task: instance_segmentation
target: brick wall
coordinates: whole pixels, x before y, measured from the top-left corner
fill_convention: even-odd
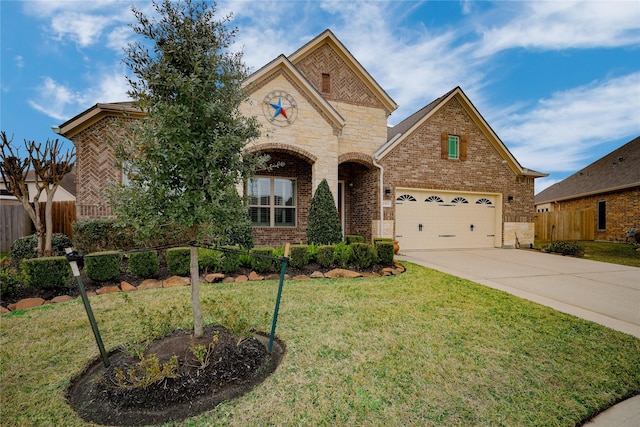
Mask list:
[[[395,200],[395,187],[423,188],[445,190],[500,193],[503,195],[502,222],[534,223],[534,203],[533,178],[518,177],[503,159],[495,148],[457,100],[454,98],[432,115],[423,125],[391,151],[380,163],[384,166],[384,185],[392,187],[392,196],[388,199]],[[441,136],[443,132],[458,136],[466,135],[468,139],[467,161],[441,159]],[[393,208],[385,208],[385,219],[393,219]],[[513,195],[513,201],[508,201],[508,195]]]
[[[111,209],[106,200],[106,189],[111,182],[122,182],[121,172],[114,167],[114,151],[109,142],[113,138],[126,138],[126,125],[137,119],[116,117],[106,117],[90,126],[72,138],[77,153],[76,194],[77,220],[106,217],[111,217]]]
[[[352,162],[346,162],[339,165],[339,179],[344,182],[345,212],[343,213],[345,220],[344,235],[360,235],[364,237],[366,241],[370,241],[372,237],[372,221],[378,218],[378,183],[379,173],[377,168],[373,168],[360,164]]]
[[[560,211],[588,209],[593,210],[594,214],[594,226],[596,240],[618,241],[626,241],[626,232],[631,228],[640,228],[640,187],[630,189],[596,195],[572,200],[559,202],[554,205],[554,210],[562,210]],[[598,230],[597,224],[598,218],[598,202],[602,200],[606,201],[606,230]]]

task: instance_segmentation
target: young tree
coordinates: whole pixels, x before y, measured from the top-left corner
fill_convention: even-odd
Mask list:
[[[248,74],[240,52],[229,51],[237,30],[226,27],[231,17],[217,19],[215,2],[209,7],[205,1],[186,0],[178,2],[164,0],[152,3],[159,17],[147,17],[140,9],[132,8],[137,20],[133,28],[151,47],[139,42],[130,44],[124,61],[136,76],[129,78],[130,94],[147,116],[134,127],[132,139],[115,144],[117,163],[130,178],[128,185],[122,186],[113,195],[112,202],[116,216],[140,233],[149,235],[164,227],[181,227],[190,241],[218,235],[242,215],[243,205],[237,195],[236,184],[250,178],[260,160],[242,152],[245,145],[260,134],[257,119],[243,117],[238,108],[247,97],[241,84]],[[203,332],[199,305],[197,248],[191,247],[191,272],[192,306],[194,317],[194,336],[201,336]]]
[[[340,220],[333,196],[330,190],[326,179],[323,179],[316,190],[312,199],[309,214],[309,219],[307,231],[307,239],[309,243],[320,244],[332,244],[339,243],[342,239],[342,234]]]
[[[3,130],[1,136],[1,158],[0,171],[6,189],[20,201],[34,224],[38,238],[38,256],[51,256],[53,229],[52,208],[53,198],[64,176],[72,170],[74,163],[75,151],[65,153],[63,158],[61,154],[61,147],[58,139],[53,141],[47,140],[44,147],[32,141],[24,141],[25,147],[28,153],[28,158],[18,158],[11,145],[11,141]],[[30,192],[27,180],[27,176],[30,169],[34,171],[35,192],[32,205],[30,199]],[[47,197],[45,207],[45,224],[43,224],[40,212],[40,198],[44,190]]]

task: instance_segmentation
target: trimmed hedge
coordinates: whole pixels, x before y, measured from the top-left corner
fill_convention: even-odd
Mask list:
[[[21,265],[25,280],[25,285],[43,289],[50,288],[57,288],[66,286],[68,280],[71,276],[71,269],[69,264],[64,256],[48,257],[25,259]]]
[[[322,245],[318,247],[317,260],[318,264],[324,268],[330,268],[334,263],[334,257],[335,245]]]
[[[265,258],[253,256],[251,258],[251,268],[259,273],[264,273],[272,270],[274,262],[274,260],[269,258]],[[255,248],[251,249],[249,253],[253,255],[257,254],[271,257],[273,254],[274,248],[268,247],[264,247],[260,248]]]
[[[121,256],[119,252],[108,251],[110,252],[100,252],[87,255],[84,258],[84,270],[86,274],[91,280],[99,282],[107,281],[115,279],[119,276],[120,272]]]
[[[345,236],[345,242],[349,245],[356,243],[364,243],[364,237],[359,235],[349,235]]]
[[[303,244],[293,245],[290,248],[289,265],[293,268],[302,268],[306,266],[309,262],[308,253],[308,246]]]
[[[128,271],[138,277],[144,279],[155,277],[159,271],[159,260],[157,250],[148,250],[150,251],[133,252],[128,255]]]
[[[378,262],[384,265],[388,265],[393,263],[394,255],[394,243],[390,238],[389,241],[383,240],[377,241],[375,244],[377,250],[378,258]]]
[[[12,267],[9,258],[5,257],[0,260],[0,294],[5,296],[10,295],[16,290],[18,286],[23,280],[22,275],[18,272],[16,268]]]
[[[220,268],[223,273],[233,273],[237,271],[241,264],[240,253],[236,252],[240,248],[229,246],[223,247],[232,251],[223,251],[221,257]]]
[[[358,267],[364,269],[369,267],[374,264],[377,260],[377,255],[376,248],[372,244],[366,243],[351,243],[352,254],[351,259],[354,264]]]
[[[171,248],[167,249],[165,254],[167,267],[168,271],[172,274],[179,276],[187,277],[190,276],[190,247],[179,247],[177,248]]]

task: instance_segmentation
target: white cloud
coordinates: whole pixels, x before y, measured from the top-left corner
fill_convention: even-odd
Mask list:
[[[18,55],[14,57],[15,64],[17,68],[24,68],[24,58],[22,55]]]
[[[640,72],[556,93],[550,98],[541,100],[530,110],[506,115],[494,121],[494,126],[503,140],[512,146],[511,150],[517,158],[524,160],[527,167],[547,172],[560,171],[572,171],[584,165],[583,161],[589,157],[589,150],[601,144],[632,135],[640,134]]]
[[[66,120],[87,108],[97,103],[119,102],[129,100],[127,93],[128,87],[122,67],[114,67],[101,73],[92,73],[91,78],[93,85],[79,89],[75,89],[68,85],[56,81],[50,77],[45,77],[42,83],[37,89],[37,100],[32,99],[28,100],[29,105],[36,110],[58,121]]]
[[[510,3],[518,10],[504,25],[478,29],[482,34],[482,41],[476,53],[479,56],[491,55],[502,50],[519,47],[541,49],[554,49],[605,47],[615,47],[631,45],[638,45],[640,38],[640,3],[633,1],[617,1],[538,1]]]

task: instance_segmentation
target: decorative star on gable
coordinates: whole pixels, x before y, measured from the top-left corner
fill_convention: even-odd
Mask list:
[[[263,103],[263,112],[266,118],[272,123],[281,126],[287,126],[292,124],[297,115],[297,105],[294,98],[286,92],[281,90],[274,90],[265,97]]]

